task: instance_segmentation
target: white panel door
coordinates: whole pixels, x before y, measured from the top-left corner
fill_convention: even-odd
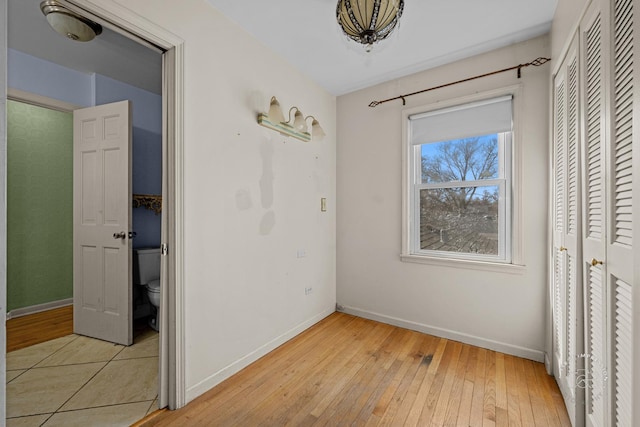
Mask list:
[[[128,235],[131,228],[131,125],[129,100],[116,103],[82,109],[74,111],[74,308],[74,332],[80,334],[124,345],[132,344],[132,308],[131,304],[132,284],[132,264],[131,241]]]

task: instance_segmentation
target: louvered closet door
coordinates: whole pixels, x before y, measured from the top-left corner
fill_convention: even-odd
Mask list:
[[[640,144],[633,123],[633,100],[635,77],[634,39],[637,35],[634,17],[636,2],[629,0],[613,0],[611,10],[612,37],[610,43],[613,56],[610,67],[611,77],[609,98],[611,103],[609,141],[605,145],[607,172],[606,190],[608,207],[606,246],[606,259],[595,259],[594,263],[603,261],[601,267],[605,269],[609,295],[610,314],[609,318],[611,335],[608,342],[610,358],[609,368],[611,403],[609,418],[610,425],[621,426],[640,426],[640,414],[633,414],[633,402],[639,400],[633,396],[632,383],[634,368],[638,370],[638,362],[633,363],[640,355],[633,355],[633,340],[639,333],[633,333],[633,322],[634,264],[638,261],[634,255],[634,234],[638,224],[633,221],[634,198],[633,193],[634,169],[638,170],[638,160],[633,158],[633,146]]]
[[[555,176],[556,186],[554,240],[554,317],[557,322],[555,326],[555,351],[556,367],[554,371],[572,421],[574,425],[582,425],[584,421],[583,389],[576,387],[577,372],[580,368],[578,354],[582,353],[583,341],[582,291],[580,261],[582,257],[581,244],[580,138],[579,123],[579,67],[576,38],[556,78],[556,92],[555,103],[556,114],[554,150],[555,154]]]
[[[608,27],[607,20],[603,18],[600,7],[596,4],[591,7],[581,25],[581,52],[583,75],[581,83],[582,88],[581,109],[583,116],[583,128],[581,144],[583,164],[583,206],[582,210],[583,232],[583,260],[582,264],[585,298],[585,355],[580,362],[586,371],[585,381],[579,384],[585,391],[586,426],[597,427],[609,425],[606,419],[608,395],[605,378],[608,355],[606,350],[607,298],[606,280],[603,265],[590,263],[592,259],[604,260],[606,236],[605,183],[605,153],[604,149],[605,131],[605,97],[604,72],[606,59],[602,56]]]
[[[565,207],[566,193],[566,94],[566,68],[564,64],[554,78],[554,104],[553,175],[554,184],[553,189],[553,282],[552,286],[553,304],[552,320],[553,326],[553,370],[557,380],[565,375],[564,362],[566,355],[566,268],[564,240],[564,231],[566,227],[566,211]]]

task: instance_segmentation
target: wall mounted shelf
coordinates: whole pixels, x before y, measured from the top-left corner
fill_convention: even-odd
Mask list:
[[[161,214],[162,202],[162,196],[160,195],[136,194],[133,194],[133,200],[132,207],[134,208],[143,207],[150,210],[154,211],[156,215]]]

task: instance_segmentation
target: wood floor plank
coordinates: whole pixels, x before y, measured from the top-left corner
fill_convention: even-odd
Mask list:
[[[417,352],[420,345],[418,338],[424,339],[418,333],[412,332],[410,338],[404,346],[398,359],[402,361],[401,367],[377,400],[374,408],[372,412],[372,417],[376,417],[379,422],[385,413],[391,401],[399,386],[401,381],[405,376],[408,370],[413,363],[413,359],[410,355],[414,355]],[[405,353],[409,356],[404,356]]]
[[[314,350],[314,346],[324,345],[325,342],[333,342],[346,336],[354,339],[363,332],[367,322],[363,319],[340,315],[326,318],[305,332],[304,336],[299,335],[287,343],[286,349],[282,346],[270,353],[236,374],[233,381],[227,380],[210,390],[205,396],[201,396],[190,403],[196,415],[189,414],[189,418],[198,417],[205,417],[209,413],[218,414],[225,409],[262,386],[264,382],[268,380],[274,372],[280,372],[295,363],[298,358]],[[161,425],[174,426],[181,426],[183,422],[177,411],[172,411],[160,420]]]
[[[329,425],[334,420],[338,421],[344,418],[354,419],[356,415],[360,412],[373,391],[377,382],[379,382],[386,372],[383,367],[386,362],[386,358],[390,357],[394,354],[378,350],[388,345],[389,340],[376,339],[371,341],[366,350],[367,358],[360,361],[363,362],[362,373],[356,377],[353,377],[347,384],[344,392],[338,399],[334,399],[331,409],[327,410],[319,417],[319,422],[315,425]],[[390,337],[394,337],[392,333]]]
[[[348,341],[355,342],[352,351],[348,353],[347,362],[354,356],[358,356],[357,349],[361,346],[366,346],[369,340],[379,339],[391,332],[391,328],[376,324],[368,335],[366,329],[359,329],[357,335],[342,334],[338,337],[334,337],[328,345],[321,347],[315,344],[299,354],[279,371],[272,372],[259,385],[249,392],[234,400],[231,404],[227,404],[224,408],[220,408],[213,421],[216,422],[223,419],[230,421],[231,425],[251,425],[250,418],[259,416],[258,402],[263,405],[276,404],[282,400],[281,390],[285,389],[293,379],[297,377],[301,372],[305,372],[305,376],[309,374],[308,370],[317,367],[319,360],[323,360],[330,355],[339,356],[337,349],[343,347],[342,343]],[[246,411],[247,404],[251,406],[252,411]],[[318,348],[322,347],[323,351],[318,352]]]
[[[469,346],[469,356],[466,363],[466,369],[462,383],[462,388],[460,405],[454,425],[469,426],[471,417],[471,409],[473,398],[473,393],[475,377],[475,374],[477,366],[478,348]]]
[[[562,399],[561,393],[553,377],[547,374],[543,365],[539,364],[536,370],[540,381],[546,389],[545,397],[548,397],[550,402],[550,408],[554,409],[554,413],[557,418],[557,425],[570,425],[570,422],[566,408]]]
[[[412,407],[405,422],[406,425],[419,425],[421,418],[430,419],[432,414],[430,410],[433,406],[429,404],[429,396],[434,385],[434,381],[440,370],[444,368],[443,361],[446,352],[447,344],[447,340],[440,340],[440,341],[432,359],[429,363],[426,374],[421,384]]]
[[[456,370],[452,385],[444,422],[444,426],[450,426],[455,427],[459,417],[462,400],[462,395],[465,382],[465,376],[467,371],[467,367],[469,363],[469,357],[471,350],[471,346],[463,345],[462,352],[458,361],[458,366]]]
[[[509,426],[518,427],[522,425],[520,409],[520,401],[516,367],[514,361],[514,357],[507,355],[504,356],[505,372],[505,377],[507,388],[507,410],[508,412]]]
[[[554,406],[554,400],[551,389],[549,387],[547,380],[548,375],[544,367],[545,366],[534,366],[534,373],[536,377],[536,383],[539,389],[542,391],[541,396],[544,401],[546,411],[548,426],[558,426],[562,424]]]
[[[420,353],[420,349],[424,341],[430,339],[417,333],[413,333],[411,339],[412,346],[409,350],[409,356],[403,358],[403,364],[392,380],[377,401],[371,417],[375,417],[381,425],[385,416],[389,419],[391,418],[388,413],[390,405],[394,400],[395,395],[395,403],[400,399],[401,387],[403,381],[410,377],[409,371],[418,368],[420,361],[417,360],[425,357]]]
[[[439,339],[435,351],[430,350],[427,354],[434,354],[430,359],[423,359],[402,401],[394,418],[394,424],[402,423],[404,425],[416,425],[427,400],[428,400],[428,393],[430,392],[433,380],[441,368],[443,363],[447,363],[448,359],[445,356],[447,344],[447,340]],[[427,398],[423,398],[424,394],[427,394]]]
[[[492,351],[488,351],[486,361],[485,391],[483,403],[483,427],[492,427],[496,425],[496,389],[497,385],[496,378],[496,352]]]
[[[495,418],[496,426],[501,427],[508,426],[509,422],[508,409],[508,401],[506,377],[505,355],[501,353],[496,353],[495,364],[495,374],[496,382],[495,380],[496,399]]]
[[[336,396],[359,370],[363,367],[363,363],[358,363],[342,367],[340,363],[333,362],[330,366],[311,381],[307,381],[308,383],[312,382],[318,386],[315,395],[306,401],[303,405],[298,407],[292,406],[287,410],[290,414],[281,413],[278,425],[286,425],[297,426],[309,419],[309,415],[315,412],[316,415],[321,414]],[[399,357],[404,355],[405,346],[415,341],[418,335],[406,330],[396,329],[397,333],[392,336],[397,337],[403,344],[390,352],[393,356],[389,360],[397,359],[394,363],[399,363]],[[387,363],[383,367],[387,372],[387,376],[394,371],[394,365]],[[318,420],[317,416],[313,416],[314,423]],[[375,389],[380,393],[381,385]]]
[[[164,412],[140,424],[144,426],[163,426],[204,425],[227,426],[251,425],[262,426],[333,426],[338,425],[369,426],[434,425],[482,426],[509,425],[509,414],[513,425],[544,425],[566,427],[570,426],[557,385],[541,364],[452,341],[394,327],[340,313],[336,313],[265,356],[179,410]]]
[[[533,394],[534,387],[528,387],[527,378],[525,370],[525,360],[517,357],[512,357],[516,373],[516,385],[518,389],[518,395],[521,425],[526,426],[534,426],[535,424],[531,399],[530,390]]]
[[[393,343],[389,343],[390,347],[387,351],[389,352],[391,356],[383,367],[384,371],[384,376],[379,382],[370,384],[372,391],[369,397],[356,418],[362,426],[371,418],[379,400],[404,364],[404,356],[402,352],[405,344],[411,342],[409,331],[404,331],[405,338],[397,348],[393,350]],[[390,361],[394,362],[389,366]]]
[[[450,425],[465,426],[471,426],[471,407],[473,396],[474,384],[472,381],[464,380],[460,407],[460,411],[457,415],[455,422]]]
[[[477,348],[477,357],[474,375],[472,400],[468,426],[469,425],[474,426],[483,426],[484,395],[485,391],[485,373],[487,349]]]
[[[360,377],[363,381],[367,381],[373,373],[373,369],[375,362],[371,354],[376,342],[381,342],[382,337],[379,335],[371,337],[371,340],[364,346],[364,350],[359,352],[357,362],[362,365],[357,375],[349,379],[339,391],[331,393],[332,400],[324,400],[323,405],[315,408],[311,413],[318,418],[318,422],[314,425],[327,425],[332,417],[341,417],[346,408],[345,401],[345,396],[350,398],[354,396],[355,392],[354,388],[358,387]]]
[[[445,339],[440,339],[434,359],[429,368],[428,376],[425,383],[421,387],[423,391],[427,394],[421,409],[420,417],[416,425],[425,425],[430,423],[440,396],[440,391],[444,382],[445,375],[449,365],[450,359],[449,354],[456,351],[451,342]]]
[[[431,418],[431,424],[438,425],[444,425],[447,409],[451,396],[457,365],[462,353],[462,349],[463,345],[456,341],[453,346],[453,352],[449,361],[448,362],[448,368],[446,372],[442,372],[442,384],[435,409]],[[426,422],[428,422],[427,417],[420,420]],[[433,382],[436,383],[437,379]]]
[[[417,376],[420,380],[425,376],[421,374],[420,369],[426,364],[437,366],[440,361],[442,353],[446,345],[446,340],[442,340],[434,337],[424,336],[421,342],[421,346],[413,359],[411,369],[407,370],[407,374],[402,379],[392,399],[379,424],[381,426],[399,425],[405,420],[408,414],[408,410],[400,412],[401,406],[407,402],[406,395]]]
[[[530,398],[532,410],[534,418],[534,425],[537,427],[543,427],[552,425],[552,420],[548,415],[548,409],[546,406],[542,393],[544,392],[536,377],[534,362],[528,360],[524,360],[525,381],[530,390]]]
[[[69,335],[73,333],[73,306],[71,305],[54,309],[10,319],[6,321],[6,351],[9,352],[28,347],[33,345]]]
[[[300,376],[293,378],[288,382],[282,384],[283,392],[277,391],[272,394],[270,399],[266,399],[261,405],[256,406],[254,412],[259,415],[260,420],[253,420],[249,418],[241,422],[246,425],[251,425],[257,421],[261,424],[270,425],[282,425],[293,424],[290,419],[308,407],[313,403],[313,398],[320,395],[320,390],[323,379],[335,375],[336,371],[335,367],[340,365],[339,360],[327,356],[316,366],[310,371],[308,376]],[[358,370],[354,370],[354,374],[349,376],[349,380],[353,377]],[[364,365],[358,363],[359,369],[363,369]],[[298,397],[295,399],[290,399],[294,395]],[[310,413],[309,410],[305,416]]]

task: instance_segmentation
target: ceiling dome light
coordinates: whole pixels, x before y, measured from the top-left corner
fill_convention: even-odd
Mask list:
[[[339,0],[337,4],[336,15],[338,23],[347,37],[355,41],[364,45],[367,52],[371,51],[373,44],[378,42],[388,37],[396,26],[402,14],[404,6],[404,0]]]
[[[102,26],[67,9],[54,0],[46,0],[40,3],[41,11],[45,16],[50,26],[58,33],[72,40],[77,41],[86,42],[92,40],[102,32]]]

